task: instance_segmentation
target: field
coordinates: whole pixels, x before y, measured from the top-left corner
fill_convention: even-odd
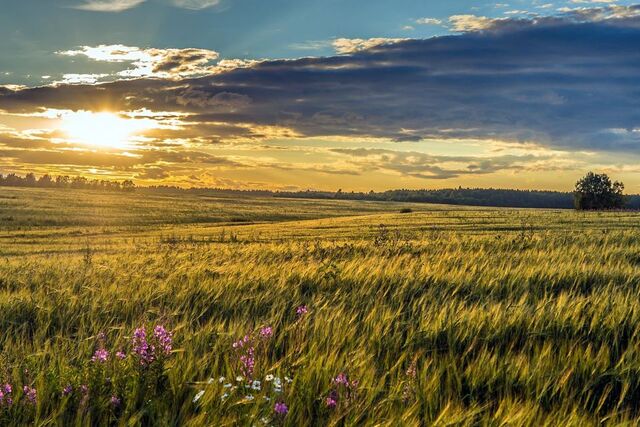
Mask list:
[[[0,189],[0,384],[12,384],[11,392],[0,387],[0,424],[73,425],[379,425],[383,426],[454,425],[531,426],[638,425],[640,418],[640,213],[587,213],[553,210],[519,210],[364,202],[221,198],[191,195],[97,194],[76,190]]]

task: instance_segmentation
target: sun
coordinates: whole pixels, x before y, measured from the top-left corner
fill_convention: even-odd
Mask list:
[[[113,113],[107,112],[100,112],[80,111],[78,112],[70,112],[62,115],[62,119],[61,130],[74,142],[98,148],[124,149],[129,148],[132,144],[132,137],[144,130],[149,128],[148,124],[143,120],[127,119]]]

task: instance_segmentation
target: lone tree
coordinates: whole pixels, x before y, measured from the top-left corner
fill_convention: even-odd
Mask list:
[[[616,181],[612,183],[610,178],[605,174],[596,174],[590,172],[584,177],[577,182],[574,193],[574,204],[576,209],[581,210],[616,209],[622,208],[625,202],[623,194],[624,187],[623,183]]]

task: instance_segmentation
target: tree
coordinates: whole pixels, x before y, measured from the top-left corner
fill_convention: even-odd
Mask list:
[[[37,180],[34,173],[29,173],[25,176],[24,181],[25,185],[29,187],[35,187],[37,182]]]
[[[52,187],[54,182],[50,175],[46,174],[39,178],[37,182],[39,187],[43,187],[45,188]]]
[[[82,176],[76,176],[71,179],[71,187],[74,188],[85,188],[87,184],[87,178],[86,178]]]
[[[623,194],[624,186],[621,182],[616,181],[612,183],[610,178],[605,174],[597,174],[590,172],[577,182],[574,193],[574,204],[576,209],[581,210],[614,209],[618,209],[623,207],[625,202]]]
[[[133,181],[129,180],[126,180],[122,182],[122,190],[127,192],[131,192],[135,190],[135,185]]]
[[[70,180],[69,176],[57,176],[55,182],[56,180],[56,186],[61,187],[67,187],[69,184]]]

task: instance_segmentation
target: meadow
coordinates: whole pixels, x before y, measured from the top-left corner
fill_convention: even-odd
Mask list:
[[[337,425],[414,426],[431,425],[542,426],[637,425],[640,421],[640,216],[635,212],[578,212],[566,210],[527,210],[357,201],[210,197],[203,195],[102,194],[88,191],[0,188],[0,425],[69,425],[306,426]]]

